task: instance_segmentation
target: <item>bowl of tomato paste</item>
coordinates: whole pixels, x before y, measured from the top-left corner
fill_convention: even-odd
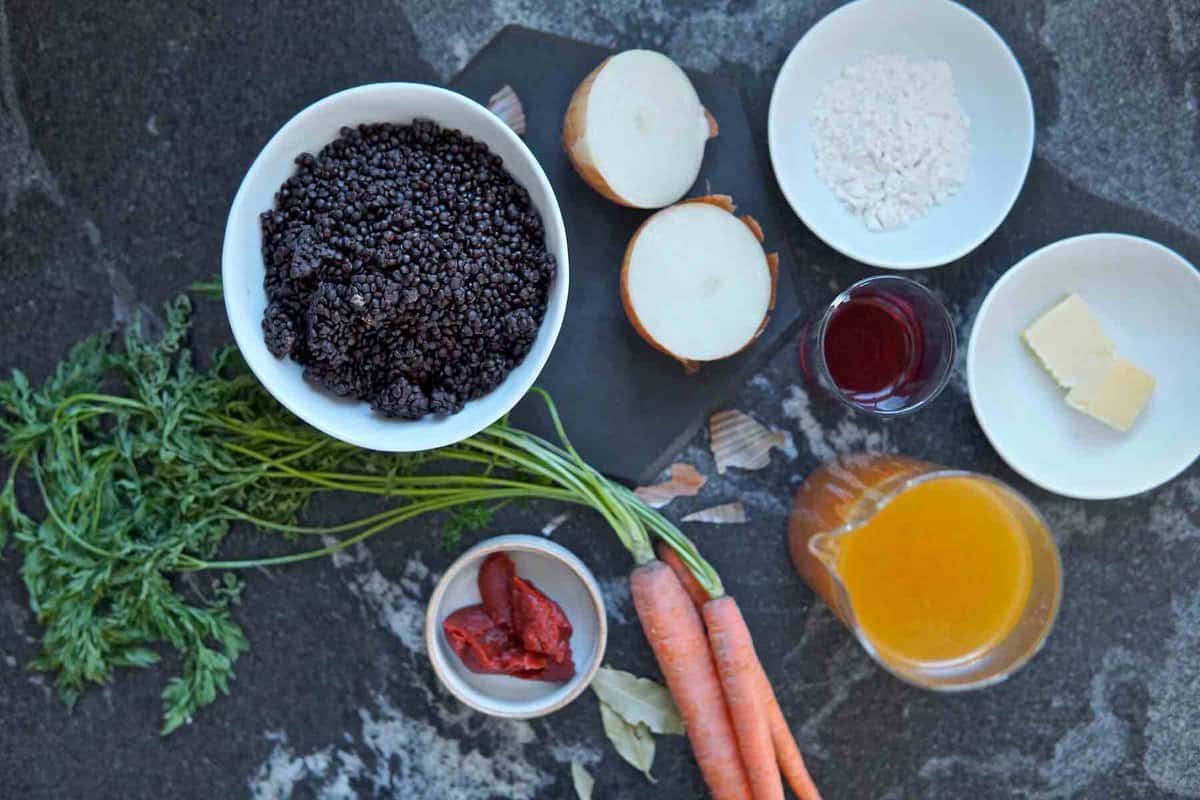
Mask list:
[[[434,671],[445,687],[468,707],[493,716],[524,719],[546,715],[569,704],[589,685],[602,661],[607,639],[607,625],[603,599],[594,577],[582,561],[564,547],[540,537],[525,535],[505,535],[486,540],[464,553],[444,574],[432,594],[427,612],[425,638]]]

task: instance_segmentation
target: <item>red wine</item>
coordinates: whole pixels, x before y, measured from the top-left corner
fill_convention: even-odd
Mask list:
[[[918,373],[924,360],[925,343],[922,327],[912,307],[901,298],[875,293],[865,293],[848,299],[834,310],[824,331],[824,358],[831,378],[841,391],[857,403],[884,408],[903,403],[920,382]]]
[[[943,305],[929,289],[909,279],[891,275],[879,275],[859,281],[838,295],[820,316],[810,321],[800,339],[800,365],[807,378],[821,389],[852,408],[883,417],[915,412],[938,395],[950,380],[956,348],[954,323]]]

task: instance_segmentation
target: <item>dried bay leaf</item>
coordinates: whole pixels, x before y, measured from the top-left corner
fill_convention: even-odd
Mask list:
[[[628,672],[602,665],[590,686],[602,703],[607,705],[631,725],[644,724],[654,733],[680,735],[685,733],[682,720],[668,690],[652,680],[636,676]]]
[[[605,703],[601,702],[600,708],[605,734],[621,757],[644,774],[652,782],[657,782],[650,772],[655,754],[655,741],[648,727],[644,724],[630,725],[618,713]]]
[[[571,761],[571,774],[573,784],[578,800],[592,800],[592,796],[594,784],[594,779],[585,767],[578,761]]]

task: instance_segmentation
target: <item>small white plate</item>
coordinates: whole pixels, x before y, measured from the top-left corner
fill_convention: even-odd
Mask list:
[[[467,706],[493,716],[523,719],[546,715],[569,704],[590,684],[602,662],[607,640],[607,623],[603,598],[594,577],[580,559],[563,547],[542,537],[514,534],[487,539],[463,554],[444,574],[432,594],[426,616],[425,642],[435,673],[445,687]],[[487,555],[505,551],[514,561],[517,575],[530,581],[548,597],[558,603],[572,625],[571,650],[577,673],[566,683],[539,682],[502,675],[478,674],[467,670],[448,643],[442,629],[443,622],[455,610],[482,602],[478,588],[478,572]]]
[[[1062,240],[1034,252],[1008,271],[987,295],[975,320],[968,347],[967,374],[971,402],[980,425],[995,449],[1016,472],[1049,491],[1080,499],[1115,499],[1147,491],[1175,477],[1200,455],[1200,418],[1197,414],[1200,391],[1200,272],[1174,251],[1152,241],[1124,234],[1099,233]],[[1154,375],[1157,387],[1133,428],[1123,434],[1067,406],[1064,392],[1045,371],[1020,338],[1020,333],[1045,311],[1072,292],[1080,296],[1103,323],[1118,352]]]
[[[858,261],[885,268],[916,269],[941,265],[966,255],[990,236],[1009,213],[1025,180],[1032,154],[1035,121],[1029,89],[1018,62],[998,34],[976,14],[949,0],[857,0],[829,14],[809,30],[792,51],[780,71],[773,90],[768,117],[769,149],[774,172],[787,201],[809,229],[833,248]],[[823,89],[847,68],[872,56],[893,54],[946,61],[951,67],[960,102],[969,119],[971,151],[966,184],[944,204],[933,207],[928,215],[894,231],[873,232],[845,208],[815,172],[809,117]]]

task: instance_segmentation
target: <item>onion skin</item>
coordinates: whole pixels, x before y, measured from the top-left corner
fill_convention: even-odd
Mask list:
[[[679,202],[675,205],[700,204],[706,204],[715,206],[724,210],[732,214],[736,210],[736,206],[733,201],[732,196],[721,194],[711,194],[707,195],[688,199]]]
[[[760,325],[743,350],[756,340],[761,335],[768,325],[775,306],[777,294],[779,257],[777,252],[766,253],[766,260],[771,280],[771,290],[766,313]]]
[[[755,218],[747,214],[740,217],[741,220],[751,231],[760,244],[765,241],[765,236],[761,227],[761,226]]]
[[[564,117],[562,136],[562,145],[573,167],[586,184],[610,201],[622,206],[632,208],[646,208],[627,200],[616,193],[595,166],[585,140],[587,102],[594,82],[611,58],[606,58],[584,78],[573,93]],[[718,135],[719,126],[712,114],[705,108],[704,113],[708,123],[710,140]]]
[[[714,116],[705,107],[704,111],[706,119],[708,123],[709,131],[708,140],[710,140],[717,137],[719,133],[719,126]]]
[[[686,374],[693,374],[699,371],[702,362],[680,357],[663,346],[652,337],[641,322],[634,309],[629,289],[629,266],[638,237],[656,215],[677,206],[698,203],[712,205],[733,214],[736,208],[730,195],[712,194],[685,200],[660,210],[643,221],[631,238],[623,257],[621,268],[620,291],[623,308],[630,323],[639,336],[653,348],[679,362],[683,367]],[[769,323],[776,301],[778,278],[778,253],[765,253],[766,262],[770,275],[771,292],[764,317],[755,332],[741,348],[717,360],[731,357],[742,352],[757,340]],[[761,245],[764,240],[763,230],[755,218],[749,215],[739,217]]]

